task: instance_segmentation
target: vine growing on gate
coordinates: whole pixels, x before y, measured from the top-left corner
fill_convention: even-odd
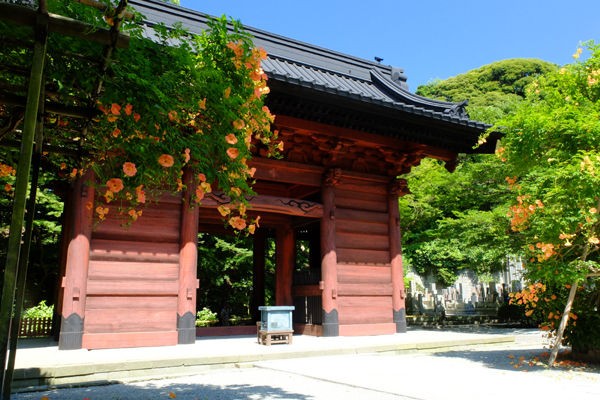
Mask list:
[[[122,21],[121,28],[131,36],[128,48],[115,50],[106,74],[99,76],[99,70],[83,66],[67,54],[101,59],[102,46],[60,35],[50,36],[46,82],[64,99],[83,93],[76,105],[95,108],[95,116],[89,121],[49,114],[45,118],[45,128],[49,143],[66,151],[45,154],[45,167],[54,169],[62,179],[75,179],[92,171],[97,194],[95,203],[86,204],[99,222],[114,214],[120,214],[125,222],[133,222],[143,215],[144,206],[164,193],[179,194],[186,188],[192,190],[192,202],[198,205],[210,191],[219,190],[232,199],[230,204],[218,208],[229,225],[238,230],[254,231],[258,222],[247,217],[247,196],[251,195],[254,170],[248,164],[254,148],[259,146],[263,155],[276,156],[282,145],[270,128],[274,118],[262,100],[269,90],[261,62],[266,56],[264,50],[254,47],[251,36],[245,32],[238,21],[228,21],[225,17],[209,20],[207,29],[199,35],[192,34],[179,26],[171,27],[159,25],[151,28],[142,24],[142,17],[134,13],[135,19]],[[115,1],[103,14],[75,2],[49,1],[49,11],[88,22],[97,27],[109,28],[118,22],[114,13]],[[0,161],[0,178],[5,194],[10,195],[14,182],[15,154],[5,150]],[[4,49],[1,55],[25,59],[27,51]],[[7,121],[17,109],[2,107],[0,117]],[[102,89],[96,98],[92,90],[101,79]],[[184,170],[191,179],[184,181]]]

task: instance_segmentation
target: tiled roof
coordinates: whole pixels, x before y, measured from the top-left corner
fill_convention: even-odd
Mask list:
[[[478,131],[484,131],[488,125],[469,119],[464,108],[467,102],[455,103],[439,101],[422,97],[409,92],[406,82],[406,77],[401,69],[337,52],[324,48],[245,26],[245,30],[252,35],[256,46],[265,48],[269,58],[263,62],[263,68],[271,80],[278,81],[317,91],[367,103],[384,108],[391,112],[394,110],[418,117],[422,116],[452,125],[466,127]],[[169,25],[178,22],[191,31],[197,33],[206,28],[206,22],[211,17],[203,13],[187,9],[157,0],[131,0],[130,4],[147,17],[148,23],[162,23]]]

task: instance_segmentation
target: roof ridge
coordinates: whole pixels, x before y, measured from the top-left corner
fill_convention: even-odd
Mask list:
[[[242,23],[243,29],[251,35],[256,44],[261,45],[268,43],[272,45],[270,49],[266,49],[269,55],[276,55],[280,57],[285,57],[285,50],[290,51],[296,50],[301,52],[306,55],[313,55],[317,57],[323,57],[329,60],[343,63],[347,66],[355,67],[367,71],[371,69],[375,69],[391,73],[392,66],[383,64],[363,58],[296,39],[277,34],[261,29],[250,26]],[[189,28],[199,28],[193,25],[199,23],[205,25],[208,20],[216,17],[203,12],[187,8],[160,0],[129,0],[130,6],[135,6],[152,9],[157,12],[163,14],[167,13],[176,18]],[[306,63],[306,65],[314,65],[312,64]]]

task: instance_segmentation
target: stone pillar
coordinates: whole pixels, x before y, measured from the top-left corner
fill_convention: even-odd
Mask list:
[[[67,250],[65,273],[62,278],[61,285],[63,289],[61,319],[61,327],[59,337],[59,350],[81,349],[84,329],[85,306],[87,289],[87,279],[89,263],[94,204],[94,188],[86,183],[94,179],[93,174],[89,173],[84,176],[78,178],[73,185],[73,201],[71,205],[73,209],[72,229],[69,235],[70,239]]]
[[[339,320],[337,300],[337,258],[335,240],[336,235],[335,220],[335,186],[339,183],[341,176],[341,169],[331,169],[325,174],[322,191],[323,215],[321,221],[321,265],[322,273],[320,287],[322,290],[322,299],[323,315],[322,322],[323,336],[339,336]]]
[[[196,311],[196,294],[199,284],[197,277],[197,246],[199,215],[199,207],[192,204],[195,188],[189,171],[186,171],[183,178],[187,188],[183,193],[181,209],[179,262],[179,285],[177,315],[178,344],[191,344],[195,343],[196,333],[195,327]]]
[[[388,197],[389,233],[389,244],[391,264],[392,295],[393,315],[393,320],[396,325],[396,332],[401,333],[407,330],[406,320],[405,297],[405,292],[403,276],[401,241],[400,220],[398,198],[406,189],[406,181],[402,180],[395,180],[390,186]]]
[[[253,235],[253,287],[251,303],[251,312],[255,321],[259,321],[261,318],[261,314],[257,307],[265,305],[265,270],[266,248],[266,232],[263,228],[258,228]]]
[[[279,306],[289,306],[293,305],[292,289],[293,279],[293,274],[295,262],[295,233],[291,223],[276,227],[276,274],[275,303]]]

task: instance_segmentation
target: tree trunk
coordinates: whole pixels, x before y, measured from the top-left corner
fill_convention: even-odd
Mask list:
[[[567,301],[561,320],[560,324],[558,328],[555,340],[550,356],[548,363],[548,367],[553,367],[555,361],[557,357],[558,353],[562,340],[564,332],[568,322],[569,316],[570,311],[572,307],[577,290],[579,281],[577,280],[572,283]]]

